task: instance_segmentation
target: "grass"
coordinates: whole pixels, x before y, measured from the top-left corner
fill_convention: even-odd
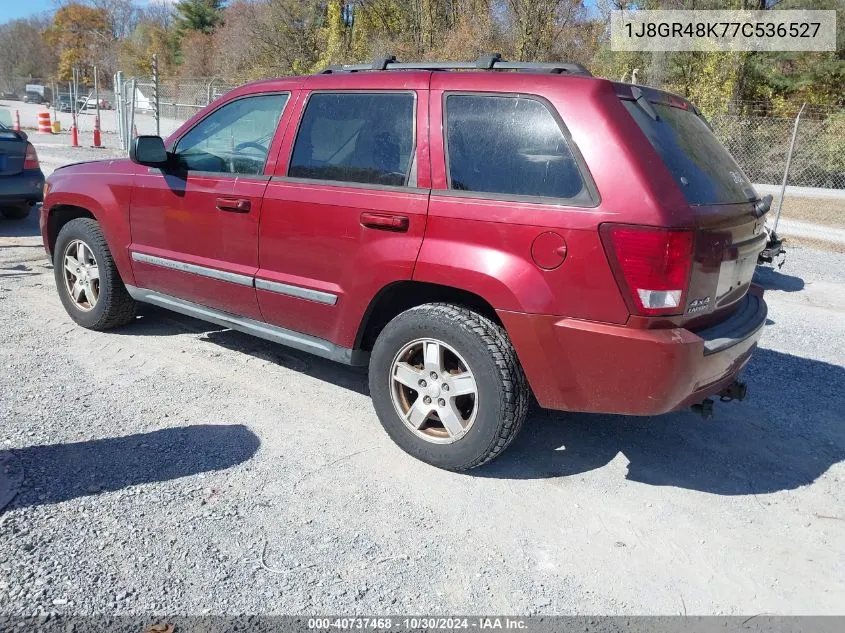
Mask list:
[[[786,219],[804,221],[837,228],[845,228],[845,200],[838,200],[827,198],[820,198],[800,197],[787,195],[781,213],[781,218]],[[775,212],[777,208],[777,199],[772,205],[769,222],[773,221]]]
[[[787,251],[786,256],[788,260],[790,248],[795,245],[807,247],[815,249],[828,251],[845,254],[845,244],[809,238],[795,237],[788,236],[784,238],[784,249]]]

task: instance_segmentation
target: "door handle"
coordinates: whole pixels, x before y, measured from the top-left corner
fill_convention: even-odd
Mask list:
[[[245,213],[249,212],[251,208],[251,204],[250,200],[246,199],[222,198],[216,198],[216,207],[218,210],[232,212]]]
[[[409,227],[409,217],[401,215],[366,212],[362,212],[360,218],[360,222],[363,227],[398,232],[406,232]]]

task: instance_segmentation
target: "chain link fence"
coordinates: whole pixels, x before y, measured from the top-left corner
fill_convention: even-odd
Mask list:
[[[768,112],[765,104],[747,103],[730,103],[708,118],[714,131],[726,146],[762,195],[773,194],[773,215],[780,213],[793,233],[810,233],[802,230],[801,223],[807,222],[835,228],[845,228],[845,110],[827,107],[795,105],[781,108],[777,114]]]
[[[158,80],[154,77],[134,78],[125,78],[119,72],[114,79],[117,101],[117,131],[120,136],[123,147],[128,150],[131,139],[136,133],[168,135],[200,110],[230,90],[234,87],[217,78],[183,79],[178,78]]]

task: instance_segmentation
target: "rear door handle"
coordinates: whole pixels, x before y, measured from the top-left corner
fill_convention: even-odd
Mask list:
[[[222,198],[216,198],[216,207],[218,210],[231,212],[244,213],[248,213],[251,208],[251,204],[250,200],[246,199]]]
[[[369,212],[362,212],[360,218],[361,225],[367,228],[398,232],[407,232],[409,225],[409,217],[400,215]]]

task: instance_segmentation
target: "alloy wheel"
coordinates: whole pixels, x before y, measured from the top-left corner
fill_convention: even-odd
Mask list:
[[[65,249],[63,257],[65,286],[69,295],[73,300],[77,308],[83,311],[89,311],[94,308],[99,298],[100,282],[99,266],[91,248],[81,240],[76,239],[69,242]]]
[[[427,338],[414,340],[403,347],[393,360],[390,379],[392,401],[397,413],[409,429],[416,435],[430,442],[444,444],[452,443],[466,435],[476,418],[478,411],[478,390],[475,378],[467,363],[455,349],[442,341]]]

